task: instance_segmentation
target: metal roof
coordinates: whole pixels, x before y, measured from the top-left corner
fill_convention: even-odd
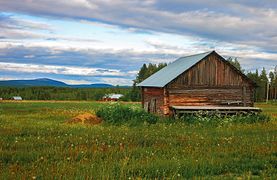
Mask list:
[[[103,97],[105,98],[118,99],[124,96],[125,95],[119,94],[108,94]]]
[[[190,56],[182,57],[169,64],[165,67],[160,70],[149,77],[142,82],[137,85],[138,86],[151,87],[163,87],[166,85],[178,76],[200,61],[208,55],[212,53],[214,51],[210,51],[204,53],[192,55]]]
[[[16,100],[22,100],[22,97],[18,96],[13,96],[13,98],[11,99]]]

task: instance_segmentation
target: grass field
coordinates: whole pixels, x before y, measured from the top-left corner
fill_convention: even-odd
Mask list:
[[[137,126],[115,126],[103,124],[94,126],[75,124],[66,124],[65,121],[79,114],[86,112],[93,112],[98,108],[107,104],[95,102],[70,102],[0,102],[0,179],[84,179],[88,178],[101,179],[112,179],[163,178],[178,179],[198,177],[215,178],[268,178],[277,179],[277,104],[257,104],[257,106],[263,108],[265,113],[271,116],[272,120],[266,123],[244,124],[229,124],[221,126],[212,126],[190,125],[183,123],[166,123],[162,122],[152,125],[144,124]],[[124,104],[128,106],[140,107],[139,104]]]

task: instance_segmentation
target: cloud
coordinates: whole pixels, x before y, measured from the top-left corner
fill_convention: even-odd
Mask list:
[[[108,84],[117,85],[132,85],[133,81],[129,79],[123,78],[100,78],[100,81]]]
[[[216,40],[235,43],[248,44],[258,47],[262,49],[275,48],[275,47],[266,46],[266,41],[269,44],[277,44],[276,38],[271,38],[276,36],[277,28],[277,19],[276,6],[274,1],[259,2],[259,1],[246,0],[237,2],[228,0],[223,3],[219,0],[202,0],[198,1],[186,0],[187,1],[174,0],[169,3],[166,1],[154,1],[156,0],[142,1],[137,0],[131,1],[119,0],[115,1],[91,0],[82,0],[40,1],[17,0],[13,1],[4,1],[0,2],[0,10],[7,11],[24,13],[43,16],[49,16],[57,18],[66,18],[80,20],[105,22],[107,24],[117,25],[123,27],[151,30],[161,32],[171,33],[183,35],[193,35]]]
[[[0,35],[1,39],[29,39],[46,38],[45,34],[41,33],[44,32],[51,32],[53,31],[53,27],[45,23],[34,21],[24,19],[20,19],[16,17],[2,13],[0,13]]]
[[[51,26],[50,24],[44,23],[39,21],[29,20],[25,18],[20,18],[16,16],[4,14],[5,13],[0,13],[0,39],[7,41],[7,39],[12,40],[31,40],[35,39],[38,40],[57,41],[78,42],[82,43],[86,43],[101,42],[98,40],[94,40],[96,39],[86,37],[86,38],[75,37],[58,34],[55,34],[55,27]]]
[[[21,19],[14,16],[10,15],[6,13],[0,13],[0,26],[1,28],[18,29],[33,29],[46,31],[50,31],[55,30],[49,24],[35,21],[31,20]]]
[[[140,66],[145,63],[154,58],[165,57],[176,57],[173,55],[167,55],[155,51],[153,52],[140,52],[124,49],[117,51],[109,49],[78,49],[70,48],[66,49],[57,47],[46,47],[44,46],[40,47],[26,46],[22,44],[20,45],[8,43],[5,46],[3,42],[2,48],[0,44],[0,61],[5,62],[22,63],[39,64],[52,65],[56,65],[63,66],[61,65],[72,66],[94,67],[113,69],[113,68],[118,69],[124,72],[133,71],[137,71]]]
[[[88,84],[92,84],[92,82],[91,81],[83,80],[79,80],[65,79],[54,79],[56,80],[64,82],[67,84],[72,85]]]
[[[3,71],[11,71],[29,73],[42,73],[57,74],[68,75],[89,76],[124,76],[129,75],[118,70],[113,69],[93,68],[76,67],[64,66],[43,65],[37,64],[30,64],[10,63],[0,62],[0,70]]]
[[[36,64],[60,66],[66,66],[107,69],[116,69],[121,72],[126,73],[133,78],[135,77],[136,73],[143,63],[153,62],[151,63],[169,62],[173,61],[179,57],[207,51],[214,50],[205,45],[199,45],[198,43],[187,46],[171,45],[169,43],[161,41],[146,41],[148,45],[154,47],[154,49],[150,48],[146,51],[139,51],[127,49],[118,50],[106,49],[96,49],[92,48],[86,49],[81,49],[57,47],[47,47],[43,46],[39,47],[27,46],[23,44],[18,45],[9,43],[5,45],[2,42],[2,48],[0,44],[0,61],[9,63],[32,64]],[[277,54],[269,52],[260,52],[243,45],[233,46],[223,43],[216,49],[220,54],[226,57],[236,57],[241,60],[250,62],[251,63],[243,68],[247,69],[251,69],[256,66],[251,62],[256,59],[263,63],[268,62],[268,66],[275,66],[277,58]]]
[[[170,1],[162,0],[148,0],[144,1],[138,0],[127,1],[123,0],[61,0],[57,1],[51,0],[45,1],[15,0],[13,1],[0,1],[0,17],[0,62],[5,63],[10,63],[9,73],[16,69],[22,68],[31,69],[20,72],[27,74],[57,75],[57,77],[72,80],[73,76],[89,82],[91,77],[109,73],[107,81],[130,83],[143,63],[150,63],[171,62],[179,57],[211,50],[216,50],[225,57],[237,57],[247,71],[266,66],[269,70],[276,65],[277,55],[277,5],[274,0],[261,1],[255,0],[245,0],[239,1],[227,0],[223,2],[219,0],[174,0]],[[2,64],[0,68],[4,69]],[[98,80],[93,78],[94,82]]]

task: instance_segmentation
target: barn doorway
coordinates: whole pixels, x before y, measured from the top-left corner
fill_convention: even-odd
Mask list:
[[[157,102],[156,98],[152,98],[150,101],[149,112],[152,113],[156,113],[156,100]]]
[[[153,98],[149,101],[151,102],[146,102],[144,103],[144,107],[145,111],[152,113],[156,113],[157,109],[156,111],[156,107],[157,99],[155,98]]]

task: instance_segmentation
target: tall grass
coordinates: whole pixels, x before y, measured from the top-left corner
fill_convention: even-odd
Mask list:
[[[0,179],[133,179],[193,179],[197,178],[218,179],[226,178],[231,179],[237,178],[244,179],[260,178],[265,179],[276,179],[277,169],[276,164],[277,160],[276,147],[277,127],[275,120],[262,123],[232,123],[227,126],[206,126],[195,124],[191,125],[178,121],[174,123],[157,123],[150,126],[146,123],[140,123],[136,126],[120,125],[105,125],[87,126],[75,124],[66,124],[65,121],[83,112],[93,112],[108,104],[92,102],[23,102],[19,103],[0,103]],[[131,109],[137,109],[140,105],[128,104]]]

